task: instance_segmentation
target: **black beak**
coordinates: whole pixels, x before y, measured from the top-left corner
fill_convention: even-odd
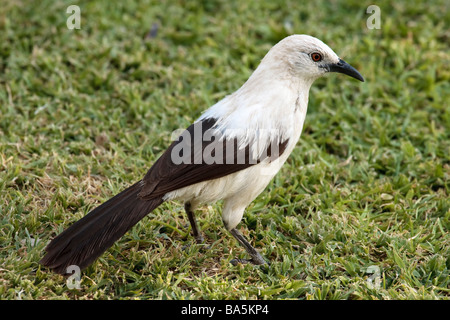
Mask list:
[[[336,72],[345,74],[354,78],[364,83],[364,79],[360,73],[353,67],[342,59],[339,59],[339,62],[335,64],[331,64],[324,66],[329,72]]]

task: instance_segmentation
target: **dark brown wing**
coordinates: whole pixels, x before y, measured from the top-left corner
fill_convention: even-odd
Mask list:
[[[142,180],[142,188],[139,196],[144,199],[151,199],[162,196],[169,192],[197,183],[222,177],[247,168],[260,162],[267,157],[271,157],[271,161],[278,157],[284,152],[289,140],[285,140],[277,145],[278,149],[275,153],[272,150],[272,143],[258,160],[250,157],[249,146],[239,151],[237,139],[232,140],[220,139],[216,136],[210,136],[207,134],[213,132],[213,128],[216,123],[216,119],[210,118],[197,122],[188,127],[180,136],[178,140],[174,141],[149,170]]]

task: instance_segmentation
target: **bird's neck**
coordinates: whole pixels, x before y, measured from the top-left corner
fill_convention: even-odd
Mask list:
[[[241,89],[255,92],[254,90],[256,87],[258,92],[269,90],[274,87],[286,87],[295,92],[309,92],[312,83],[316,80],[314,77],[300,76],[296,75],[292,69],[286,67],[286,62],[280,61],[277,63],[271,63],[270,65],[261,63],[246,82]]]
[[[310,88],[315,79],[313,78],[299,77],[293,76],[288,70],[280,68],[277,73],[272,65],[270,69],[259,66],[250,77],[238,91],[240,95],[248,98],[252,97],[253,101],[263,100],[264,101],[276,99],[284,100],[286,104],[297,103],[301,102],[304,107],[307,105]]]

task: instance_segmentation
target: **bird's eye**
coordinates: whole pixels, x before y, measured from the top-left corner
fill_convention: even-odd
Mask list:
[[[310,54],[311,58],[314,62],[318,62],[322,60],[323,58],[322,54],[318,53],[319,52],[315,52]]]

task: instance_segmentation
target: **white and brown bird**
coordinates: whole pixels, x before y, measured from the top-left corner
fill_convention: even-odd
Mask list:
[[[236,228],[243,216],[245,208],[262,192],[290,155],[300,137],[307,110],[309,90],[314,80],[330,72],[340,72],[364,82],[359,72],[340,58],[322,41],[307,35],[292,35],[282,40],[271,48],[254,72],[241,88],[209,108],[170,145],[142,179],[96,208],[52,240],[46,248],[47,254],[40,260],[42,264],[61,274],[66,274],[68,266],[75,265],[82,269],[88,266],[139,221],[165,201],[176,200],[183,202],[196,240],[200,243],[204,240],[194,217],[194,209],[200,205],[223,200],[222,220],[226,228],[244,247],[250,256],[250,260],[234,260],[234,262],[250,262],[254,264],[264,264],[265,260]]]

